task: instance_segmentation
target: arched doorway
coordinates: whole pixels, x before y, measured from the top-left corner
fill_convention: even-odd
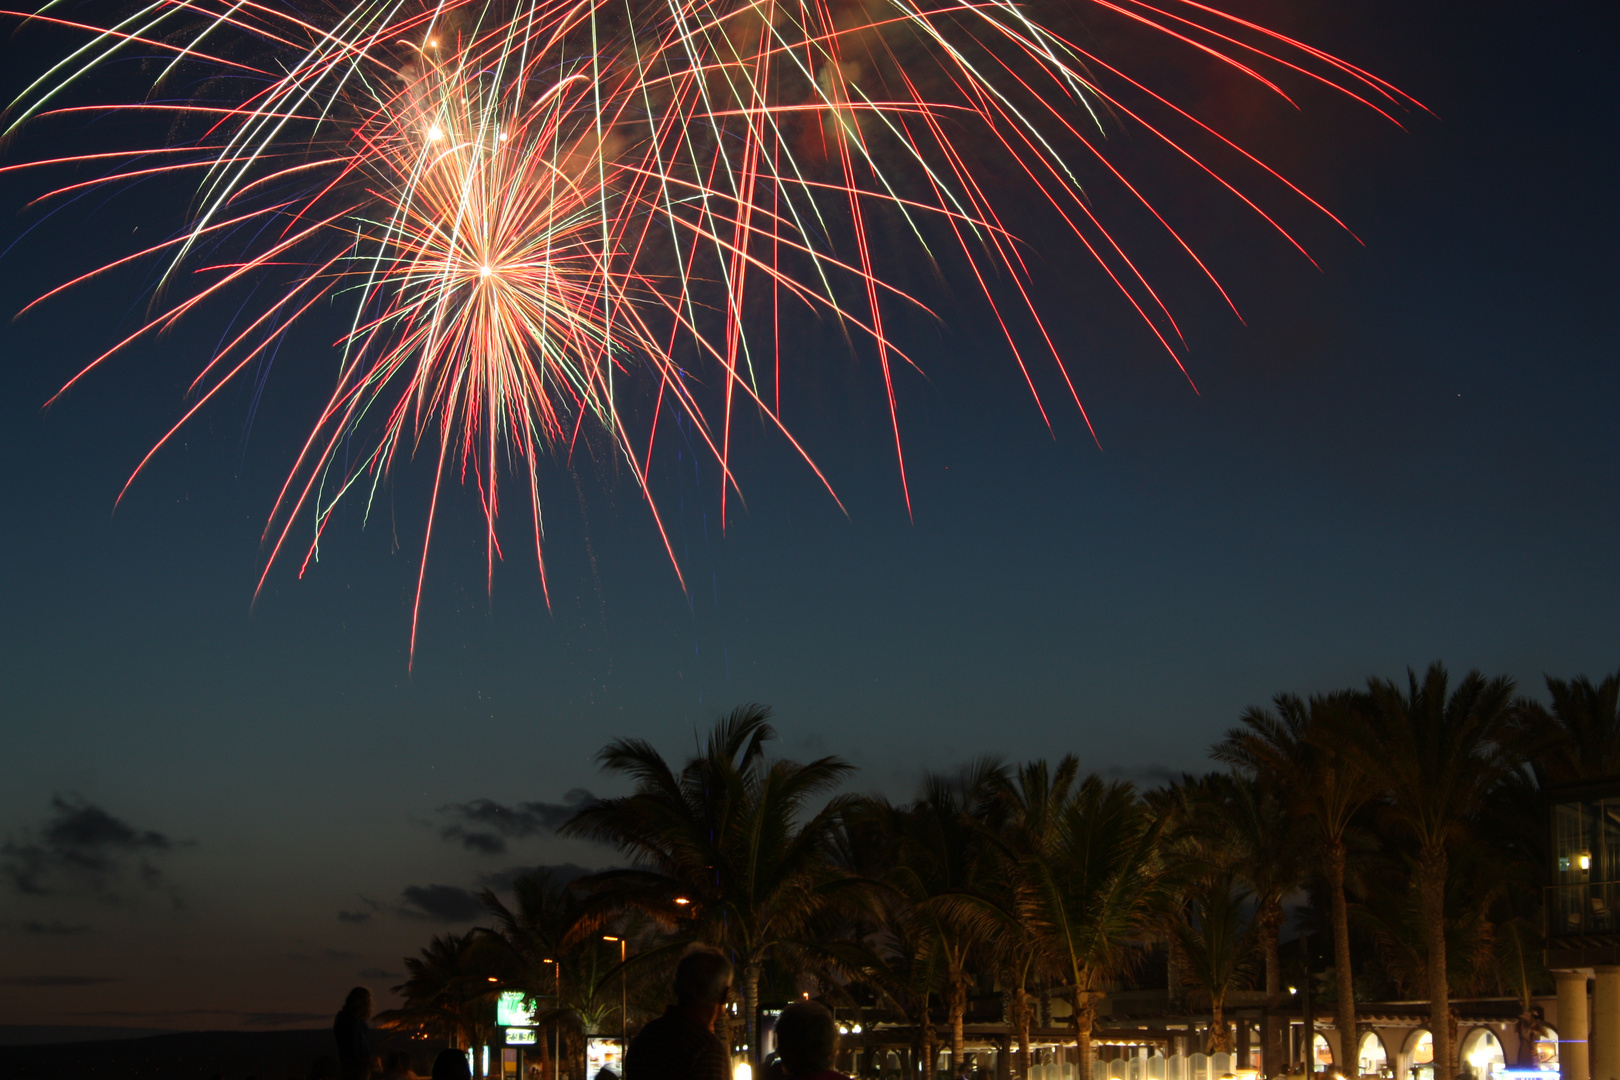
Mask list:
[[[1357,1054],[1359,1075],[1386,1077],[1390,1076],[1387,1050],[1382,1040],[1376,1033],[1368,1032],[1361,1037]]]
[[[1323,1034],[1315,1033],[1313,1041],[1312,1070],[1318,1072],[1326,1072],[1331,1071],[1334,1064],[1333,1054],[1331,1045]]]
[[[1409,1035],[1403,1050],[1403,1061],[1409,1080],[1434,1080],[1433,1037],[1429,1029],[1417,1028]]]
[[[1476,1080],[1490,1080],[1494,1073],[1506,1065],[1505,1053],[1501,1043],[1493,1031],[1487,1028],[1477,1028],[1464,1038],[1460,1050],[1461,1066],[1468,1070]]]

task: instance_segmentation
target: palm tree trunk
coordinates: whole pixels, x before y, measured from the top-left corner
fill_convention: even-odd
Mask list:
[[[1184,966],[1181,943],[1176,935],[1171,933],[1167,941],[1167,993],[1168,1005],[1172,1011],[1179,1011],[1184,999],[1185,981]]]
[[[1427,950],[1426,965],[1430,1002],[1430,1028],[1433,1040],[1434,1080],[1452,1080],[1456,1075],[1450,1013],[1446,947],[1444,932],[1444,890],[1449,869],[1447,853],[1441,845],[1424,847],[1419,856],[1419,879],[1424,928]]]
[[[937,1049],[938,1045],[937,1034],[929,1017],[925,999],[925,1007],[923,1015],[922,1046],[922,1063],[921,1076],[922,1080],[936,1080],[937,1066]]]
[[[1224,1019],[1224,999],[1219,996],[1213,996],[1211,1003],[1211,1021],[1207,1046],[1207,1052],[1212,1055],[1218,1053],[1231,1053],[1231,1040],[1227,1025]]]
[[[1093,1072],[1094,1047],[1092,1041],[1092,1034],[1095,1022],[1098,995],[1094,992],[1077,989],[1074,994],[1073,1007],[1076,1026],[1076,1039],[1079,1061],[1077,1067],[1077,1080],[1092,1080]]]
[[[733,1028],[734,1022],[728,1005],[722,1005],[719,1015],[714,1026],[714,1033],[724,1048],[729,1060],[736,1041],[733,1035]]]
[[[1282,1001],[1279,941],[1283,915],[1280,899],[1274,897],[1267,900],[1260,913],[1260,924],[1263,950],[1266,1000],[1262,1036],[1262,1072],[1270,1077],[1280,1071],[1279,1027],[1274,1021],[1274,1013]],[[1250,1061],[1239,1062],[1239,1068],[1250,1068]]]
[[[1329,885],[1337,994],[1335,1021],[1340,1041],[1340,1069],[1343,1075],[1350,1076],[1359,1059],[1359,1044],[1354,993],[1354,982],[1349,938],[1347,904],[1344,885],[1346,853],[1342,839],[1335,837],[1327,846],[1325,867]]]
[[[959,1070],[965,1057],[964,1044],[965,1040],[964,1029],[967,993],[966,976],[959,962],[954,964],[950,976],[948,1009],[951,1029],[950,1067],[953,1078]]]
[[[1019,1080],[1029,1080],[1031,1073],[1031,1048],[1030,1031],[1031,1009],[1028,992],[1021,984],[1015,991],[1014,1020],[1017,1027],[1019,1046],[1019,1061],[1020,1067]]]
[[[552,1066],[549,1054],[549,1031],[541,1027],[537,1041],[536,1053],[539,1059],[538,1063],[542,1080],[556,1080],[551,1076]]]
[[[746,1015],[743,1019],[747,1049],[745,1060],[750,1061],[757,1074],[761,1062],[756,1029],[757,1021],[759,984],[761,969],[759,964],[754,963],[744,966],[744,1007]]]

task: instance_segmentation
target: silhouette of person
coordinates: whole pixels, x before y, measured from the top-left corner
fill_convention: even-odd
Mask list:
[[[775,1030],[781,1063],[791,1080],[850,1080],[834,1068],[839,1048],[839,1032],[832,1013],[817,1002],[801,1001],[787,1006],[776,1020]]]
[[[733,969],[729,960],[716,949],[700,945],[687,952],[677,966],[674,979],[676,1002],[661,1016],[647,1022],[629,1046],[625,1062],[625,1080],[730,1080],[730,1055],[713,1030],[732,988]]]
[[[436,1056],[431,1073],[431,1080],[471,1080],[471,1072],[466,1052],[447,1047]]]
[[[371,1073],[371,1061],[369,1051],[369,1032],[366,1022],[371,1016],[373,1004],[371,992],[366,987],[357,986],[350,991],[343,1007],[336,1015],[333,1026],[339,1064],[343,1080],[368,1080]]]

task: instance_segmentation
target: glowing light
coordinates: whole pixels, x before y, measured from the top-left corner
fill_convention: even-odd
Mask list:
[[[498,133],[498,141],[503,143],[508,141],[508,134],[503,131]]]
[[[1578,867],[1583,871],[1589,870],[1591,865],[1591,857],[1589,853],[1581,853],[1578,858]]]
[[[752,1080],[753,1074],[751,1066],[746,1062],[740,1061],[734,1065],[732,1072],[732,1080]]]
[[[427,133],[429,140],[437,142],[442,140],[445,136],[443,129],[437,124],[430,126]]]
[[[480,266],[479,273],[481,277],[487,277],[493,272],[489,265],[485,264]]]

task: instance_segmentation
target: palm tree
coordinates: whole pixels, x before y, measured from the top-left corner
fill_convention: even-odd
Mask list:
[[[997,758],[981,758],[953,778],[929,773],[915,802],[901,809],[874,800],[873,809],[887,817],[894,842],[889,870],[880,880],[907,900],[908,916],[918,923],[919,934],[940,957],[951,1043],[951,1070],[953,1075],[964,1058],[964,1025],[970,976],[969,959],[986,939],[987,927],[980,910],[970,902],[989,893],[993,869],[988,841],[977,819],[1005,781],[1005,769]]]
[[[1450,849],[1491,787],[1514,767],[1514,759],[1502,748],[1511,716],[1513,682],[1505,676],[1490,680],[1473,670],[1451,691],[1447,671],[1439,662],[1432,663],[1421,680],[1409,669],[1407,687],[1374,678],[1348,724],[1353,738],[1343,745],[1369,774],[1382,775],[1389,814],[1414,843],[1426,950],[1425,970],[1428,986],[1437,1078],[1456,1076],[1456,1047],[1451,1036],[1445,906]]]
[[[432,938],[417,957],[404,958],[408,980],[393,989],[405,999],[404,1007],[377,1015],[378,1026],[424,1034],[462,1050],[486,1042],[494,1027],[495,1002],[500,987],[489,978],[498,963],[477,931],[462,934],[450,933]]]
[[[1175,929],[1188,972],[1210,996],[1211,1020],[1206,1053],[1232,1053],[1233,1047],[1230,1030],[1224,1018],[1224,1004],[1228,992],[1241,987],[1252,973],[1255,929],[1258,919],[1245,919],[1245,896],[1231,871],[1212,875],[1193,895],[1186,909],[1187,918],[1177,924]]]
[[[1280,936],[1284,918],[1283,901],[1305,883],[1313,854],[1310,822],[1297,814],[1292,793],[1282,786],[1280,778],[1270,771],[1250,776],[1214,774],[1176,786],[1177,833],[1185,839],[1190,864],[1204,864],[1207,873],[1232,877],[1246,885],[1255,902],[1255,916],[1249,932],[1256,939],[1263,958],[1268,1013],[1263,1048],[1264,1063],[1268,1073],[1280,1066],[1280,1030],[1270,1022],[1270,1013],[1282,999]],[[1180,957],[1185,960],[1183,934],[1177,931],[1174,938]],[[1188,926],[1184,917],[1171,917],[1172,928]]]
[[[571,1062],[572,1075],[585,1078],[587,1039],[610,1029],[610,1020],[621,1008],[620,980],[642,955],[621,967],[614,949],[604,947],[601,918],[580,891],[557,879],[550,869],[541,867],[513,881],[514,907],[508,907],[492,890],[485,890],[480,897],[494,918],[496,927],[482,931],[500,977],[500,989],[520,991],[539,1006],[550,1000],[550,1008],[540,1009],[536,1021],[539,1027],[557,1029],[566,1045],[558,1056]],[[624,927],[615,926],[621,935],[628,933]]]
[[[1388,977],[1403,997],[1420,997],[1429,986],[1430,970],[1423,897],[1413,852],[1393,837],[1365,874],[1366,897],[1354,912],[1357,923],[1366,931]],[[1456,847],[1450,854],[1444,902],[1445,977],[1449,993],[1463,995],[1484,991],[1495,964],[1498,933],[1489,916],[1501,884],[1495,877],[1495,863],[1483,842],[1473,841]]]
[[[1349,1060],[1357,1045],[1357,1026],[1348,909],[1345,887],[1347,856],[1346,835],[1356,814],[1378,793],[1377,770],[1370,768],[1365,756],[1351,751],[1359,733],[1353,725],[1355,697],[1345,692],[1304,698],[1284,693],[1273,698],[1274,712],[1252,707],[1242,715],[1241,726],[1230,730],[1223,741],[1212,748],[1212,755],[1285,792],[1295,809],[1316,823],[1321,863],[1329,897],[1336,986],[1335,1025],[1340,1034],[1341,1060]],[[1268,955],[1266,987],[1269,1013],[1281,1002],[1281,986]],[[1267,1045],[1268,1068],[1277,1051]]]
[[[1082,1078],[1091,1076],[1093,1057],[1092,1038],[1097,1002],[1108,980],[1131,966],[1138,955],[1132,943],[1149,925],[1160,870],[1156,850],[1161,825],[1128,782],[1107,782],[1095,774],[1080,778],[1078,760],[1070,754],[1052,770],[1044,760],[1021,766],[1001,792],[1008,804],[1008,826],[997,840],[1012,886],[1012,914],[1023,923],[1041,960],[1069,981]]]
[[[1519,701],[1514,726],[1520,749],[1529,760],[1542,787],[1620,774],[1620,672],[1615,672],[1594,686],[1585,675],[1566,681],[1548,676],[1544,677],[1552,704],[1550,711],[1538,703],[1527,700]]]
[[[677,773],[651,745],[640,739],[618,739],[597,754],[604,770],[632,778],[634,793],[585,807],[561,829],[563,834],[613,844],[639,868],[595,874],[589,884],[606,905],[642,911],[675,924],[676,912],[687,911],[686,933],[728,950],[742,977],[746,1047],[758,1058],[757,1021],[760,974],[765,964],[780,953],[816,951],[806,931],[839,890],[840,878],[826,857],[830,832],[853,799],[835,796],[812,814],[808,807],[842,782],[853,767],[831,755],[803,764],[782,760],[766,762],[763,747],[776,736],[765,707],[744,705],[717,722],[702,750]]]

